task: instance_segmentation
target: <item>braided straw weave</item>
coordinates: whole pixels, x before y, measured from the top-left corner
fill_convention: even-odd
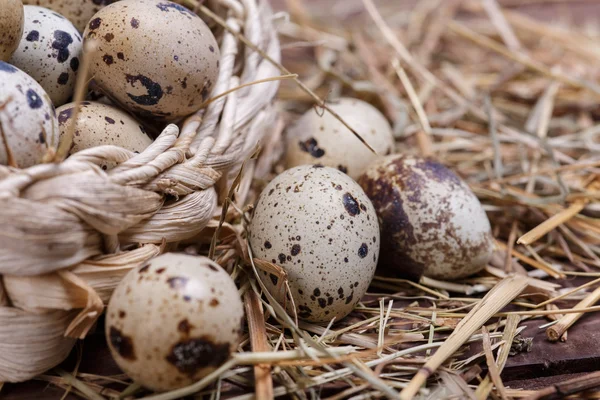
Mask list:
[[[78,338],[84,337],[101,313],[117,283],[131,269],[158,255],[166,247],[173,248],[179,242],[197,237],[204,228],[215,225],[215,219],[221,212],[217,187],[227,188],[228,183],[259,145],[268,146],[278,132],[279,120],[274,102],[278,81],[269,81],[240,89],[216,100],[184,122],[181,130],[175,125],[168,125],[155,142],[140,155],[114,146],[96,147],[76,153],[62,163],[38,165],[24,170],[0,166],[0,383],[27,380],[59,364],[68,355]],[[279,45],[273,25],[273,14],[265,0],[221,0],[214,3],[232,31],[241,33],[277,62],[280,58]],[[243,84],[279,75],[278,69],[249,48],[240,46],[237,36],[225,29],[220,40],[221,55],[219,76],[213,96]],[[249,164],[237,201],[242,203],[253,175],[268,168],[253,160]],[[98,166],[104,159],[119,163],[116,168],[105,172]]]

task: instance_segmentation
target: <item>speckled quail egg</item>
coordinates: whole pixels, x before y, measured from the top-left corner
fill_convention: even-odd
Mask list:
[[[59,133],[55,110],[50,99],[42,87],[32,78],[24,72],[7,63],[0,61],[0,104],[7,104],[0,112],[0,122],[11,154],[17,165],[22,168],[31,166],[40,162],[49,148],[54,148],[58,145]],[[8,153],[3,140],[0,140],[0,164],[7,165],[9,161]]]
[[[279,175],[263,190],[257,203],[250,226],[249,241],[255,257],[277,264],[286,271],[297,314],[302,319],[314,322],[325,322],[334,318],[338,321],[349,313],[365,293],[373,277],[379,254],[379,229],[373,205],[358,184],[342,172],[328,167],[306,165],[293,168]],[[263,272],[261,278],[271,294],[282,304],[286,303],[285,287],[276,275]]]
[[[493,240],[489,221],[480,203],[467,184],[451,171],[436,161],[405,155],[393,155],[374,163],[358,180],[375,207],[381,229],[381,252],[380,269],[386,273],[418,280],[421,275],[439,279],[458,279],[480,271],[490,259],[493,249]]]
[[[22,35],[24,24],[24,20],[23,3],[19,0],[0,0],[0,61],[8,61],[17,48]]]
[[[28,5],[24,7],[25,15],[25,26],[20,44],[9,62],[32,76],[46,91],[56,107],[62,105],[73,95],[82,47],[82,39],[79,33],[71,23],[62,16],[46,8]]]
[[[107,94],[132,111],[141,115],[163,120],[174,120],[197,111],[210,94],[217,78],[220,54],[217,43],[208,26],[195,14],[183,6],[164,0],[122,0],[100,10],[89,23],[84,33],[85,40],[97,39],[99,50],[91,55],[91,72],[97,85]]]
[[[23,4],[42,6],[57,12],[67,18],[75,27],[79,32],[83,32],[86,25],[95,13],[105,6],[118,0],[23,0]]]
[[[153,140],[147,135],[143,126],[125,112],[113,106],[95,102],[82,102],[78,115],[76,128],[73,139],[73,144],[69,154],[73,154],[84,149],[104,145],[115,145],[134,152],[141,152],[151,144]],[[61,138],[73,121],[72,117],[74,112],[75,103],[68,103],[57,109],[58,120]],[[110,163],[101,164],[102,169],[112,169],[116,164]]]
[[[147,264],[128,273],[115,289],[107,308],[105,330],[110,350],[117,364],[136,382],[154,391],[166,391],[189,385],[210,373],[228,359],[239,343],[244,319],[243,306],[235,284],[227,272],[208,258],[168,252],[152,260]]]
[[[322,110],[309,109],[287,132],[286,168],[307,164],[319,164],[339,169],[355,179],[378,157],[361,142],[354,134],[329,112]],[[368,103],[354,98],[341,98],[338,102],[327,105],[339,115],[380,155],[386,155],[392,151],[394,143],[391,127],[383,115],[374,107]]]

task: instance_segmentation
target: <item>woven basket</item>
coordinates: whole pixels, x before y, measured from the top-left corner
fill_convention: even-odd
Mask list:
[[[246,87],[219,99],[186,120],[180,128],[169,124],[148,149],[139,155],[115,146],[102,146],[78,152],[60,164],[42,164],[23,170],[0,166],[0,365],[0,382],[14,382],[27,380],[57,365],[66,358],[78,338],[83,338],[101,314],[115,286],[128,271],[167,249],[173,250],[183,241],[210,240],[210,229],[217,225],[223,199],[229,184],[259,145],[268,147],[277,144],[282,125],[273,102],[279,82],[271,81]],[[218,2],[218,13],[224,16],[230,29],[242,34],[272,58],[280,61],[279,45],[273,25],[273,14],[265,0],[222,0]],[[278,69],[255,52],[241,45],[236,35],[224,30],[220,38],[221,55],[219,78],[212,95],[219,94],[242,84],[280,75]],[[269,160],[248,161],[235,201],[243,205],[253,177],[269,172]],[[118,167],[105,172],[98,165],[107,160],[117,161]]]

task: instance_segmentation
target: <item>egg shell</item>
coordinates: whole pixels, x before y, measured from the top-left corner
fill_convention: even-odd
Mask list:
[[[359,178],[359,182],[373,203],[378,215],[382,238],[380,268],[388,274],[399,277],[406,277],[417,280],[423,275],[439,279],[456,279],[466,277],[483,269],[492,255],[493,241],[489,220],[479,201],[467,185],[451,171],[436,161],[407,155],[393,155],[375,163]]]
[[[76,128],[73,139],[73,145],[69,153],[70,155],[82,150],[103,145],[115,145],[134,152],[142,152],[152,143],[152,139],[148,136],[143,126],[125,112],[113,106],[95,102],[81,102],[81,108],[78,114]],[[57,109],[60,133],[61,139],[73,121],[75,103],[68,103]],[[105,163],[100,166],[104,169],[112,168],[117,164],[111,163]]]
[[[394,141],[391,128],[387,120],[375,107],[361,100],[350,98],[341,98],[338,103],[327,104],[330,108],[346,121],[378,154],[373,154],[354,134],[329,112],[325,110],[309,109],[288,131],[287,141],[286,164],[287,168],[305,164],[319,164],[339,169],[354,179],[358,178],[365,168],[380,156],[388,154],[393,150]]]
[[[46,8],[28,5],[24,7],[25,19],[25,26],[20,44],[11,58],[10,63],[23,70],[36,80],[43,87],[50,97],[53,103],[57,107],[65,103],[73,95],[82,49],[82,38],[71,22],[55,12]]]
[[[239,343],[244,319],[243,306],[235,284],[227,272],[208,258],[168,252],[152,260],[147,264],[128,273],[115,289],[107,308],[105,330],[110,351],[118,365],[136,382],[154,391],[166,391],[189,385],[212,372],[228,359]]]
[[[50,9],[66,17],[75,27],[79,32],[83,32],[87,24],[94,14],[98,12],[103,7],[117,0],[23,0],[24,4],[40,6]]]
[[[183,6],[168,1],[154,0],[123,0],[101,9],[90,21],[84,33],[85,40],[94,39],[98,41],[98,51],[91,55],[91,73],[100,89],[131,111],[144,116],[167,120],[174,120],[197,111],[203,102],[208,99],[218,76],[220,52],[216,41],[208,26],[195,14]]]
[[[14,159],[19,167],[24,168],[37,164],[41,161],[48,148],[54,148],[58,145],[59,131],[55,110],[50,99],[42,87],[32,78],[24,72],[7,63],[0,61],[0,104],[6,104],[5,108],[0,111],[0,121],[10,150]],[[8,164],[8,156],[4,142],[0,139],[0,164],[4,165]]]
[[[0,61],[8,61],[17,48],[22,35],[24,24],[24,18],[23,3],[19,0],[0,0]]]
[[[349,313],[365,293],[373,277],[379,254],[379,230],[374,208],[362,189],[348,176],[332,168],[317,166],[300,166],[286,171],[279,175],[263,190],[257,203],[250,226],[249,240],[254,256],[279,265],[287,272],[290,289],[300,318],[313,322],[326,322],[335,317],[338,321]],[[285,302],[285,292],[276,275],[262,272],[261,279],[271,294],[281,303]]]

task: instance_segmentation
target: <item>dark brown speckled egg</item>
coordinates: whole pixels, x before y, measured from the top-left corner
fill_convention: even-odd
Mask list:
[[[217,79],[220,54],[217,42],[209,28],[196,14],[181,5],[164,0],[122,0],[105,7],[93,16],[84,33],[85,40],[94,39],[98,41],[98,51],[91,56],[91,72],[98,87],[108,95],[131,111],[144,116],[164,120],[175,120],[197,111],[209,97]]]
[[[243,306],[235,284],[227,272],[208,258],[172,253],[166,253],[154,259],[149,263],[129,272],[115,289],[107,308],[105,330],[110,351],[118,365],[136,382],[147,388],[157,391],[166,391],[189,385],[212,372],[228,359],[239,343],[244,319]]]
[[[57,107],[65,103],[73,95],[82,49],[82,38],[71,22],[59,14],[46,8],[28,5],[24,7],[25,13],[25,25],[21,41],[18,47],[9,62],[26,72],[38,82],[43,87],[50,97],[53,103]]]
[[[115,145],[134,152],[142,152],[153,142],[142,125],[125,112],[113,106],[95,102],[86,102],[81,103],[81,108],[78,114],[76,129],[73,139],[73,145],[69,153],[70,155],[82,150],[103,145]],[[68,103],[57,109],[57,113],[61,139],[73,121],[75,103]],[[114,168],[115,164],[108,163],[100,165],[104,169]]]
[[[0,0],[0,61],[8,61],[17,48],[22,35],[24,24],[24,14],[22,0]]]
[[[313,322],[327,322],[334,318],[338,321],[350,313],[366,292],[373,277],[379,254],[379,229],[373,205],[357,183],[340,171],[327,167],[306,165],[290,169],[277,176],[261,193],[250,226],[249,240],[254,256],[279,265],[286,271],[297,314],[302,319]],[[280,303],[290,305],[291,301],[285,301],[285,287],[276,275],[260,272],[261,279],[271,293]]]
[[[381,258],[379,268],[387,274],[397,277],[406,277],[417,280],[423,275],[439,279],[459,279],[473,274],[484,268],[491,256],[494,245],[489,220],[479,201],[467,185],[454,173],[439,163],[432,160],[405,155],[392,155],[374,164],[358,180],[375,207],[381,229]]]

